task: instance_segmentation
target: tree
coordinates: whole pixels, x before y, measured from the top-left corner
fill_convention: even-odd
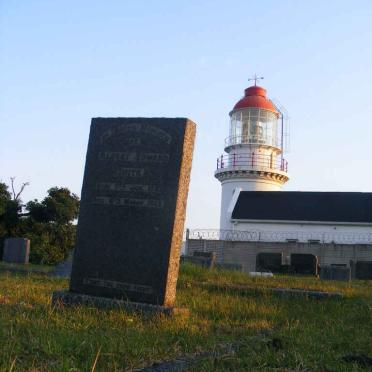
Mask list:
[[[5,212],[7,201],[11,200],[11,196],[8,190],[8,186],[4,183],[1,183],[0,181],[0,216],[4,214]]]
[[[12,193],[8,191],[8,186],[4,183],[0,182],[0,259],[2,256],[3,243],[7,236],[8,237],[17,236],[18,232],[19,225],[20,219],[20,215],[22,211],[22,206],[20,196],[27,184],[23,185],[19,193],[15,193],[14,184],[14,178],[12,178],[12,189],[14,198],[12,198]]]
[[[29,182],[22,183],[22,185],[19,192],[17,193],[15,190],[15,184],[14,186],[15,177],[11,177],[10,180],[11,180],[12,198],[15,201],[19,201],[17,202],[21,203],[20,197],[25,188],[29,185]]]
[[[11,200],[11,196],[9,192],[8,193],[8,188],[6,184],[0,182],[0,246],[2,245],[1,243],[6,234],[7,228],[6,230],[5,220],[6,220],[5,216],[8,202]],[[1,246],[0,248],[0,254],[1,252]]]
[[[12,192],[11,194],[8,190],[8,186],[4,183],[0,183],[0,237],[8,236],[12,236],[16,235],[16,229],[19,223],[20,214],[22,210],[22,206],[20,196],[24,189],[28,184],[27,182],[23,184],[20,191],[16,194],[14,187],[14,178],[11,178]]]
[[[28,221],[23,221],[29,224],[28,232],[27,230],[24,235],[31,240],[30,262],[36,264],[44,264],[53,265],[66,259],[68,256],[75,243],[76,231],[76,225],[68,224],[61,225],[54,223],[40,223],[28,219]]]
[[[70,189],[54,187],[48,190],[48,196],[40,202],[37,200],[31,201],[27,204],[26,208],[29,212],[31,218],[38,222],[53,222],[61,225],[70,223],[77,218],[79,207],[79,200],[78,196],[70,192]]]
[[[48,190],[48,195],[40,202],[36,200],[28,202],[25,209],[28,211],[27,218],[23,221],[24,231],[24,235],[28,237],[32,242],[32,246],[30,254],[30,261],[34,263],[55,264],[67,258],[68,254],[74,246],[76,233],[76,227],[72,222],[78,217],[79,203],[79,197],[66,188],[54,187]]]
[[[74,246],[76,233],[76,226],[72,223],[78,217],[79,201],[78,196],[70,192],[69,188],[58,187],[54,187],[48,190],[48,195],[40,202],[37,200],[31,201],[26,204],[26,209],[27,213],[22,213],[23,204],[20,197],[28,183],[23,183],[18,192],[14,189],[14,176],[11,180],[10,192],[8,186],[4,183],[0,183],[0,259],[2,255],[3,240],[9,237],[28,237],[31,241],[30,263],[39,264],[55,264],[66,259],[69,253]]]

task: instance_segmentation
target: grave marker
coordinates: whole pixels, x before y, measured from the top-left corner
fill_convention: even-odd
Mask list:
[[[30,240],[25,238],[9,238],[4,241],[3,260],[4,262],[13,263],[19,263],[28,264],[29,262],[30,244]]]
[[[351,271],[350,267],[332,266],[321,266],[320,269],[320,279],[323,280],[331,280],[346,281],[350,281],[351,277]]]
[[[82,296],[91,296],[150,304],[170,308],[174,305],[184,222],[195,132],[195,124],[188,119],[178,118],[95,118],[92,122],[87,154],[81,201],[76,244],[71,276],[70,292],[55,292],[53,301],[61,301],[66,303],[83,302]]]
[[[350,261],[350,265],[352,274],[351,274],[353,279],[372,280],[372,261],[361,261],[353,262],[355,261]]]

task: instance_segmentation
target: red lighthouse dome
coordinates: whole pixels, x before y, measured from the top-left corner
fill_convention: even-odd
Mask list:
[[[268,110],[273,112],[279,114],[277,110],[271,100],[266,97],[266,90],[263,88],[255,85],[245,89],[245,94],[243,98],[238,101],[235,105],[233,110],[243,109],[248,108],[259,108]]]

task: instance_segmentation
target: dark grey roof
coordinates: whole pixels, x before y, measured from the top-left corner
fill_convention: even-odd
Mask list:
[[[350,192],[283,192],[279,191],[275,192],[269,191],[262,192],[256,191],[243,191],[240,194],[232,214],[232,219],[265,220],[272,220],[342,222],[353,222],[372,223],[372,193]]]

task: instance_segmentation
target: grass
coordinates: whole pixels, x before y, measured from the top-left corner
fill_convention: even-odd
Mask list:
[[[47,273],[51,272],[54,268],[54,266],[43,265],[25,264],[8,263],[4,262],[0,262],[0,271],[11,271],[28,272],[32,272]]]
[[[242,346],[234,357],[217,357],[203,359],[189,371],[245,371],[249,370],[270,371],[348,371],[367,370],[356,364],[344,363],[341,358],[349,354],[364,354],[372,357],[372,281],[332,282],[321,282],[315,278],[278,276],[273,278],[251,278],[241,273],[224,271],[208,271],[186,263],[181,269],[177,294],[177,306],[190,308],[190,318],[170,318],[159,316],[151,319],[120,311],[105,311],[85,307],[56,309],[50,306],[52,290],[67,288],[68,281],[31,273],[27,275],[5,272],[0,272],[0,371],[92,371],[119,371],[143,367],[155,362],[174,358],[187,353],[211,350],[219,343],[240,341]],[[343,292],[345,298],[341,300],[318,300],[291,297],[282,299],[266,292],[243,295],[232,291],[213,291],[202,285],[203,281],[219,285],[242,285],[262,287],[289,287]]]

